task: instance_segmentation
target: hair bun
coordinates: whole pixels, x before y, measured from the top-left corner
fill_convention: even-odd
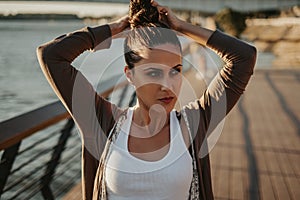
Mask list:
[[[152,6],[151,4],[151,0],[130,0],[129,15],[129,20],[131,28],[133,28],[143,26],[152,26],[159,21],[159,14],[157,8]]]

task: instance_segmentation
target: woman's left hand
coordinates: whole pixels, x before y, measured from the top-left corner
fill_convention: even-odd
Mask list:
[[[167,25],[172,29],[178,31],[180,31],[180,28],[183,23],[188,23],[178,18],[171,9],[165,6],[163,6],[159,5],[156,1],[153,0],[151,3],[153,4],[151,5],[157,8],[160,15],[159,17],[161,22]]]

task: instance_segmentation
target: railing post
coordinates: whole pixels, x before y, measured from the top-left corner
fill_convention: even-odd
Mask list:
[[[66,143],[69,138],[70,134],[71,136],[71,131],[74,126],[74,122],[73,119],[69,119],[67,123],[63,129],[62,129],[60,138],[59,139],[58,143],[55,148],[52,155],[51,159],[48,164],[47,167],[45,174],[42,178],[42,189],[41,189],[44,199],[51,200],[55,199],[50,187],[50,183],[52,182],[53,176],[55,172],[56,168],[59,163],[59,162],[61,155],[65,148]]]
[[[15,159],[18,153],[19,148],[21,143],[21,141],[17,143],[10,147],[5,149],[3,154],[1,158],[0,167],[0,199],[6,183],[11,170]]]

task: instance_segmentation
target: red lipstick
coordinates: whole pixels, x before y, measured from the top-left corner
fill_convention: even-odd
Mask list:
[[[175,98],[173,97],[166,97],[164,98],[160,98],[159,100],[166,104],[172,103],[170,102]]]

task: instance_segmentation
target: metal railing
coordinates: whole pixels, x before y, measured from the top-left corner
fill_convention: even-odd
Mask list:
[[[59,199],[76,184],[81,180],[81,140],[75,128],[74,122],[64,107],[61,102],[57,101],[0,123],[0,198],[5,200],[14,199],[20,199],[24,200],[29,199]],[[133,88],[130,88],[126,80],[115,86],[117,82],[120,82],[120,76],[115,76],[108,81],[101,84],[101,88],[97,88],[97,91],[105,98],[121,107],[132,106],[135,102],[135,94]],[[183,51],[184,55],[188,55],[190,45],[186,45]],[[188,72],[191,66],[186,66],[184,72]]]
[[[30,112],[0,123],[0,147],[1,151],[0,174],[0,194],[2,199],[41,199],[41,195],[46,199],[54,199],[54,196],[59,196],[59,188],[50,190],[51,182],[66,171],[75,154],[79,154],[78,158],[80,162],[80,139],[75,137],[69,137],[75,133],[73,131],[74,123],[60,102],[55,102]],[[80,179],[80,171],[76,176]],[[73,148],[78,150],[72,152]],[[66,158],[67,153],[70,159]],[[67,187],[59,187],[63,189]],[[60,162],[64,164],[59,165]]]
[[[74,128],[74,121],[60,102],[58,101],[0,123],[0,154],[1,158],[0,165],[0,198],[8,200],[11,199],[56,199],[61,197],[75,185],[80,180],[81,176],[80,164],[81,160],[81,142],[80,137]],[[124,83],[114,90],[114,98],[118,100],[117,105],[122,106],[128,97],[128,85]],[[102,92],[105,98],[110,99],[112,87]],[[105,85],[111,85],[114,81]],[[132,99],[130,104],[135,103]],[[134,99],[134,95],[130,98]]]

